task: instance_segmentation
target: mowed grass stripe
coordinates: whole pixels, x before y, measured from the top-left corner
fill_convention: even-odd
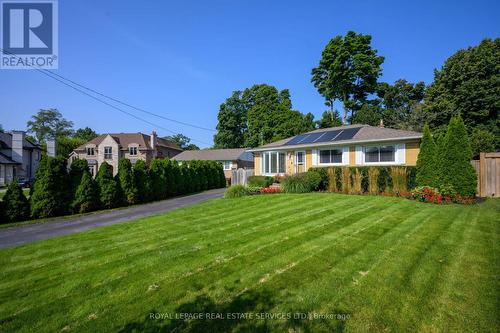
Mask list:
[[[190,214],[188,208],[138,222],[98,229],[91,232],[0,252],[0,263],[11,263],[23,258],[14,272],[1,272],[0,315],[0,331],[57,331],[69,325],[72,331],[117,331],[127,323],[143,321],[146,314],[155,306],[160,310],[172,310],[193,300],[197,295],[210,297],[220,304],[228,303],[245,292],[269,291],[273,296],[275,310],[308,308],[321,311],[336,309],[351,311],[355,320],[342,324],[347,331],[386,329],[395,332],[402,328],[433,329],[446,326],[448,321],[457,328],[457,319],[448,315],[451,309],[436,302],[419,301],[410,294],[414,288],[419,297],[446,299],[444,295],[443,280],[459,286],[466,281],[483,286],[480,292],[465,292],[460,296],[473,307],[472,311],[482,326],[473,323],[470,327],[493,331],[495,320],[491,315],[498,307],[498,260],[490,251],[498,251],[498,225],[490,223],[498,214],[498,203],[490,201],[478,207],[425,205],[403,199],[322,194],[261,196],[232,200],[216,200],[194,207],[197,214]],[[480,267],[478,276],[464,272],[453,273],[459,255],[449,252],[469,238],[480,244],[469,244],[460,261],[470,262],[474,260]],[[302,328],[312,331],[331,331],[339,323],[324,321],[313,321]],[[39,247],[48,253],[37,258],[36,278],[30,277],[30,266],[25,264]],[[270,327],[278,331],[286,330],[293,324],[274,321]],[[68,255],[73,261],[63,260],[66,248],[85,256],[80,259]],[[418,318],[432,310],[444,315],[428,320]],[[448,261],[438,267],[433,266],[432,261],[444,254]],[[282,209],[269,210],[267,197]],[[476,220],[479,227],[471,229],[465,220]],[[399,301],[383,303],[390,296],[401,297]],[[369,271],[354,283],[353,277],[360,276],[361,269]],[[256,211],[244,210],[250,201]],[[401,287],[401,281],[408,281],[412,287]],[[88,320],[90,313],[95,313],[98,319]],[[223,209],[230,206],[226,219]],[[385,303],[372,313],[368,310]],[[435,280],[439,282],[435,287],[428,285]],[[410,315],[401,316],[401,308]],[[148,291],[153,282],[158,287]],[[93,256],[89,246],[96,247]],[[319,292],[314,286],[325,288]]]

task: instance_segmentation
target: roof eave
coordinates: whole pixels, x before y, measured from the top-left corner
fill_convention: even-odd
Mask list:
[[[253,149],[248,150],[248,152],[259,152],[263,151],[284,150],[294,149],[301,148],[309,148],[327,146],[336,146],[350,144],[368,143],[379,142],[402,141],[421,139],[423,135],[414,135],[416,136],[411,136],[391,138],[377,139],[354,140],[350,140],[335,142],[323,142],[311,144],[293,145],[288,146],[284,145],[272,147],[261,147],[263,148],[258,147]]]

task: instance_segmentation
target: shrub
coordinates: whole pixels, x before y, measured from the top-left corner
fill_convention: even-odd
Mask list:
[[[248,186],[247,189],[248,196],[249,195],[253,195],[261,193],[261,192],[263,188],[261,187],[252,187]]]
[[[130,160],[125,158],[120,158],[118,166],[118,177],[121,189],[126,203],[130,205],[138,202],[138,198],[137,189],[135,185],[133,172],[132,167]]]
[[[85,170],[81,179],[81,181],[76,191],[75,197],[72,203],[72,209],[74,212],[83,213],[89,212],[98,209],[99,205],[99,199],[98,190],[96,185],[89,171]]]
[[[313,191],[315,184],[312,183],[310,178],[308,177],[307,173],[302,173],[287,177],[281,184],[283,192],[290,193],[305,193]]]
[[[438,187],[448,186],[452,186],[457,193],[464,197],[474,197],[477,189],[477,175],[470,161],[472,157],[472,152],[467,132],[463,121],[460,114],[450,120],[444,142],[444,148],[442,153],[441,174],[441,181]]]
[[[160,200],[166,198],[166,182],[164,170],[163,165],[163,160],[159,159],[153,159],[150,166],[149,171],[149,176],[151,183],[151,194],[152,200]]]
[[[350,174],[351,176],[350,169],[347,167],[343,168],[341,168],[341,172],[342,190],[343,193],[350,193],[351,189],[351,183]]]
[[[236,198],[246,196],[249,194],[248,190],[245,186],[241,185],[235,185],[230,187],[225,191],[224,198]]]
[[[3,217],[8,221],[13,222],[27,220],[29,217],[29,203],[23,192],[21,187],[18,184],[17,179],[15,179],[8,184],[7,190],[3,198],[2,211],[3,209]]]
[[[411,190],[415,188],[417,186],[416,183],[416,167],[410,166],[406,166],[406,184],[407,190]]]
[[[329,179],[328,170],[330,169],[326,168],[312,168],[308,170],[308,173],[313,173],[313,172],[318,174],[321,180],[318,187],[318,190],[323,191],[328,190],[328,177]]]
[[[350,193],[355,194],[362,194],[363,190],[362,185],[363,175],[360,169],[354,167],[351,171],[351,182]]]
[[[416,188],[412,190],[411,195],[413,199],[423,202],[436,203],[440,204],[443,202],[443,198],[437,189],[427,186],[422,186]]]
[[[68,191],[69,185],[66,164],[66,159],[50,157],[44,155],[41,160],[36,175],[33,191],[31,198],[31,213],[34,218],[42,218],[62,215],[68,212],[69,204],[69,199],[72,193]]]
[[[429,129],[429,126],[426,124],[424,128],[422,140],[420,146],[420,150],[417,161],[416,168],[416,182],[418,186],[436,186],[437,173],[436,170],[436,155],[437,151],[436,145],[432,136]]]
[[[81,159],[75,159],[71,164],[69,173],[70,189],[71,193],[70,197],[70,201],[71,203],[74,199],[76,194],[76,191],[81,182],[81,179],[84,173],[84,172],[89,170],[89,166],[88,165],[87,160]]]
[[[96,176],[96,182],[98,189],[100,206],[104,208],[114,208],[120,206],[121,202],[119,184],[115,180],[112,174],[111,166],[107,163],[103,162],[100,167]]]
[[[274,179],[272,178],[274,177],[264,176],[251,176],[249,177],[248,178],[248,186],[252,186],[265,187],[263,188],[268,187],[273,184]]]
[[[392,180],[392,190],[394,194],[399,195],[403,193],[407,193],[407,175],[406,168],[404,167],[399,166],[395,166],[390,168],[390,173]]]
[[[319,173],[314,170],[312,171],[310,171],[306,172],[306,177],[307,181],[309,184],[312,191],[316,191],[319,190],[322,182],[322,177]]]
[[[340,168],[328,168],[327,172],[328,176],[328,191],[333,192],[338,192],[342,191],[342,169]]]
[[[368,170],[368,182],[369,184],[368,189],[368,193],[372,195],[376,195],[379,193],[378,180],[380,172],[379,168],[375,167],[369,167]]]
[[[144,161],[142,160],[137,160],[133,167],[133,175],[135,187],[137,191],[137,201],[142,203],[147,202],[151,200],[151,186],[148,169]]]
[[[392,180],[389,167],[379,167],[379,173],[377,181],[378,191],[380,193],[391,194],[392,192]]]
[[[225,175],[222,164],[219,162],[217,162],[217,170],[219,181],[218,189],[219,188],[223,188],[227,186],[226,178]]]

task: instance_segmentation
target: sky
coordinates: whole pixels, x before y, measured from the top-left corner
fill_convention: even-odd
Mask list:
[[[446,59],[460,49],[479,44],[483,38],[500,38],[500,1],[257,1],[253,0],[169,1],[129,1],[59,0],[59,67],[55,73],[134,106],[177,120],[215,130],[219,105],[236,90],[242,90],[255,84],[265,83],[290,91],[294,108],[304,113],[311,112],[318,118],[325,109],[324,101],[311,82],[311,69],[318,64],[322,51],[329,40],[350,30],[372,36],[372,47],[385,57],[381,81],[392,83],[401,78],[414,82],[432,82],[434,69],[441,67]],[[26,129],[26,123],[39,109],[56,108],[78,128],[87,126],[100,133],[138,132],[150,133],[154,128],[160,136],[182,133],[190,137],[200,147],[211,147],[215,132],[189,127],[147,115],[133,109],[123,108],[153,124],[145,123],[98,102],[33,70],[2,70],[0,74],[0,123],[5,130]]]

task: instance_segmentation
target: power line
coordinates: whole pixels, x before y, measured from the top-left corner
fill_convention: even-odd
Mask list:
[[[136,115],[122,109],[95,96],[90,94],[85,91],[66,82],[56,76],[60,76],[47,70],[44,70],[40,68],[27,64],[28,66],[45,75],[63,84],[68,87],[110,107],[118,111],[128,115],[136,119],[144,122],[154,127],[160,128],[168,132],[174,134],[178,134],[173,131],[162,126],[151,122]],[[200,140],[194,139],[190,139],[193,141],[208,145],[212,145],[211,144]],[[17,58],[20,58],[16,56],[16,55],[4,50],[0,48],[4,54],[8,54]],[[67,80],[70,82],[72,80]]]

